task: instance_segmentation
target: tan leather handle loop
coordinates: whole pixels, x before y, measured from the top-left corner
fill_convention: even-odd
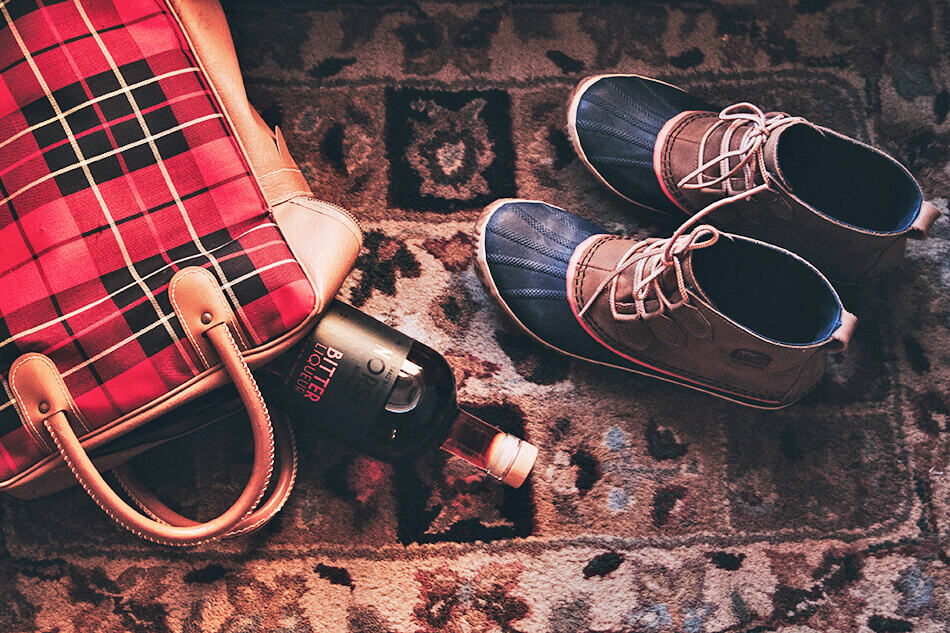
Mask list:
[[[278,460],[275,466],[276,475],[274,488],[265,502],[244,518],[222,538],[230,538],[249,533],[263,526],[281,510],[290,496],[295,482],[297,469],[297,454],[295,436],[286,415],[274,416],[274,431],[276,450]],[[169,524],[179,526],[197,525],[197,522],[179,514],[167,506],[146,487],[129,464],[124,464],[112,470],[117,479],[132,500],[145,512],[154,519]]]
[[[182,546],[195,545],[221,536],[234,530],[254,510],[268,487],[274,463],[274,435],[268,411],[256,383],[237,346],[226,323],[220,322],[207,329],[205,333],[235,385],[250,417],[254,443],[254,457],[250,479],[237,501],[221,515],[205,523],[182,526],[169,525],[145,516],[122,499],[103,478],[84,450],[61,408],[43,420],[61,455],[79,482],[96,503],[119,524],[140,537],[162,544]]]

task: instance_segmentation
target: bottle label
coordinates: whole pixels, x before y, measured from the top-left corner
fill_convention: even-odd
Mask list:
[[[412,339],[348,305],[337,301],[330,305],[311,334],[304,342],[289,371],[283,371],[284,382],[293,401],[293,408],[329,427],[344,440],[358,442],[363,439],[369,427],[384,407],[412,344]]]

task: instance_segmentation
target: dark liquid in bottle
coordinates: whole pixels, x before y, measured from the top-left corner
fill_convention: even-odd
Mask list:
[[[448,433],[457,411],[454,373],[444,358],[429,347],[381,323],[346,304],[337,301],[330,305],[313,331],[292,351],[280,357],[265,369],[262,375],[278,403],[296,419],[313,421],[340,439],[375,457],[390,461],[411,457],[440,445]]]
[[[345,442],[375,457],[389,461],[411,458],[425,451],[440,447],[512,486],[521,485],[534,463],[538,450],[532,445],[506,433],[459,409],[457,405],[454,373],[443,357],[427,346],[340,302],[333,302],[313,331],[291,352],[280,357],[262,372],[275,398],[296,420],[313,422]]]
[[[455,381],[453,372],[442,356],[424,344],[415,341],[412,345],[383,408],[370,427],[370,441],[378,446],[379,454],[388,453],[392,459],[410,456],[442,445],[457,412]]]

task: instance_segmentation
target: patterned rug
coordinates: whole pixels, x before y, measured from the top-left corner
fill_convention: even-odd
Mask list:
[[[485,296],[472,268],[472,227],[482,205],[500,196],[546,199],[619,231],[662,231],[595,182],[576,158],[564,130],[565,105],[572,87],[586,74],[619,71],[659,77],[721,104],[742,100],[801,115],[882,147],[907,165],[936,204],[945,210],[950,189],[949,9],[945,3],[864,2],[853,0],[634,2],[327,2],[290,4],[247,0],[227,7],[251,100],[271,123],[278,123],[319,197],[346,205],[363,220],[367,245],[340,296],[444,353],[456,370],[460,399],[474,413],[537,444],[542,450],[533,475],[521,490],[505,489],[440,453],[396,469],[329,442],[306,420],[297,420],[301,457],[297,491],[279,519],[255,536],[183,552],[149,545],[116,528],[79,489],[34,502],[0,501],[0,631],[448,632],[943,632],[950,628],[950,263],[950,222],[940,220],[930,241],[910,243],[904,269],[869,287],[843,290],[845,305],[862,319],[851,351],[831,355],[826,379],[805,402],[778,413],[747,410],[686,390],[557,357],[515,330]],[[243,422],[234,419],[135,460],[163,496],[198,515],[223,506],[243,482],[250,458]]]

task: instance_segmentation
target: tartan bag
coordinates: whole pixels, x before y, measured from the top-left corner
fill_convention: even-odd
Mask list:
[[[35,498],[79,482],[99,505],[122,526],[149,540],[171,545],[189,545],[254,530],[279,511],[292,487],[296,463],[292,431],[284,418],[272,421],[250,370],[289,349],[307,332],[353,266],[361,245],[361,231],[344,209],[314,199],[279,130],[270,130],[248,103],[225,17],[216,0],[69,0],[62,2],[0,1],[0,385],[0,489],[21,498]],[[249,482],[235,503],[218,517],[200,524],[173,512],[146,489],[123,462],[147,448],[196,429],[195,415],[178,416],[172,411],[230,381],[235,386],[250,417],[255,453]],[[99,473],[113,469],[132,501],[127,503]]]

